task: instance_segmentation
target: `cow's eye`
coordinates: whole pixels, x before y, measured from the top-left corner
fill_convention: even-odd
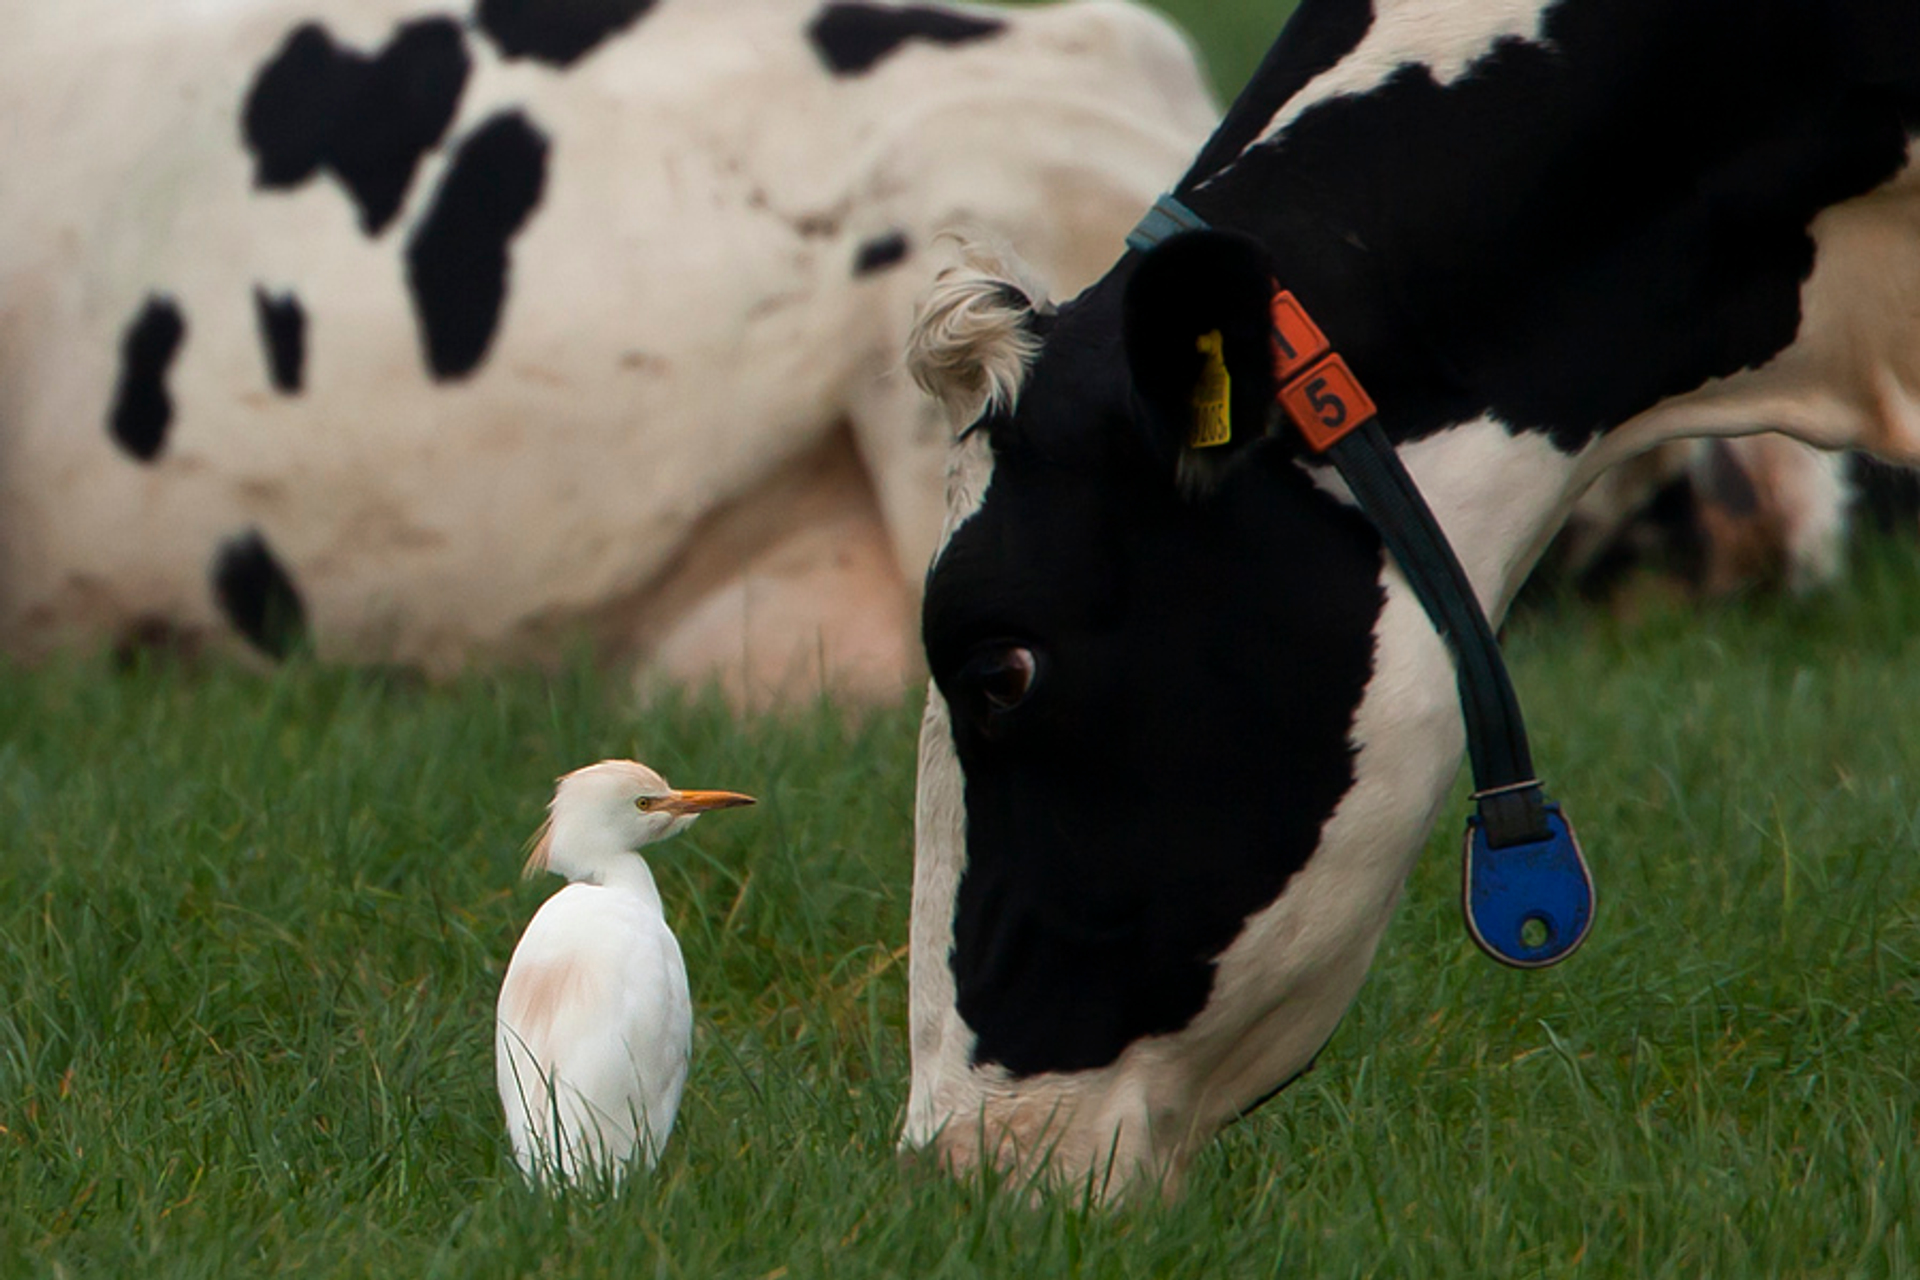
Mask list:
[[[1013,710],[1027,699],[1035,682],[1038,666],[1034,653],[1023,645],[995,644],[978,650],[962,669],[960,676],[966,687],[977,693],[982,710],[989,719]]]

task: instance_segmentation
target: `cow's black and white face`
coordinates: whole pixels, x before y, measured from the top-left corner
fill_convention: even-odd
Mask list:
[[[923,628],[933,679],[948,708],[968,806],[966,874],[958,889],[953,959],[959,1012],[977,1035],[970,1057],[1020,1076],[1108,1067],[1133,1040],[1181,1030],[1208,1002],[1215,962],[1252,909],[1271,901],[1311,853],[1326,818],[1353,781],[1346,734],[1371,668],[1371,634],[1380,606],[1378,543],[1365,524],[1320,492],[1282,450],[1263,450],[1202,496],[1178,484],[1172,457],[1153,447],[1116,350],[1110,360],[1041,362],[1013,415],[986,424],[995,470],[979,511],[955,531],[929,577]],[[1083,314],[1110,305],[1110,289],[1061,315],[1053,338],[1068,346]]]
[[[934,685],[923,743],[915,927],[915,1078],[907,1141],[937,1141],[961,1164],[976,1159],[984,1107],[998,1159],[1055,1147],[1073,1170],[1173,1177],[1192,1142],[1308,1063],[1352,998],[1399,889],[1407,834],[1424,826],[1461,746],[1444,653],[1404,588],[1385,581],[1379,538],[1266,423],[1270,389],[1248,365],[1232,405],[1242,435],[1217,458],[1199,456],[1181,440],[1188,360],[1197,331],[1266,346],[1264,272],[1246,270],[1253,247],[1197,237],[1114,276],[1055,315],[1025,317],[1046,339],[1010,410],[989,412],[962,444],[962,506],[928,578],[923,632]]]
[[[987,276],[949,275],[924,308],[913,363],[930,390],[990,406],[962,441],[948,539],[928,576],[923,633],[934,684],[922,737],[913,935],[913,1085],[904,1137],[962,1166],[986,1159],[1125,1183],[1174,1180],[1200,1140],[1307,1066],[1353,996],[1462,752],[1452,665],[1441,641],[1337,481],[1272,421],[1267,299],[1276,284],[1297,293],[1374,394],[1391,436],[1495,621],[1574,498],[1604,467],[1662,439],[1780,427],[1818,444],[1849,441],[1913,455],[1920,400],[1890,391],[1915,360],[1880,334],[1912,334],[1911,311],[1885,286],[1890,258],[1920,270],[1910,136],[1920,124],[1920,22],[1865,4],[1835,4],[1802,21],[1788,5],[1761,18],[1726,4],[1310,0],[1177,192],[1215,228],[1127,256],[1089,292],[1049,315]],[[1205,343],[1217,343],[1231,380],[1229,444],[1203,444],[1195,425]]]

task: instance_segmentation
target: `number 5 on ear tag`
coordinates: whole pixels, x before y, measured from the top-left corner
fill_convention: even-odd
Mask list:
[[[1193,421],[1187,444],[1192,448],[1206,448],[1225,444],[1231,441],[1230,414],[1231,380],[1224,358],[1222,333],[1216,330],[1197,336],[1196,345],[1204,360],[1192,395]]]

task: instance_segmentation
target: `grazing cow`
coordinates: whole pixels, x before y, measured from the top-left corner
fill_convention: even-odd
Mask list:
[[[982,266],[947,272],[927,300],[913,339],[915,372],[971,425],[958,442],[947,535],[928,577],[922,623],[932,682],[921,742],[910,981],[913,1077],[903,1139],[961,1167],[989,1161],[1125,1186],[1174,1186],[1199,1143],[1305,1069],[1353,999],[1462,755],[1463,721],[1450,653],[1345,485],[1275,412],[1273,291],[1288,290],[1345,358],[1495,621],[1581,490],[1609,465],[1671,439],[1776,429],[1816,445],[1920,458],[1920,177],[1908,156],[1920,119],[1920,8],[1906,0],[1307,0],[1172,195],[1211,226],[1127,252],[1101,280],[1059,308]]]
[[[32,0],[8,16],[0,88],[0,650],[29,657],[70,642],[170,637],[447,670],[471,659],[552,659],[573,639],[673,678],[720,674],[741,699],[844,674],[856,693],[895,697],[920,664],[912,636],[919,585],[939,532],[946,429],[899,367],[904,335],[951,225],[975,225],[1021,246],[1058,283],[1091,281],[1217,118],[1188,45],[1163,19],[1113,0],[1013,11],[845,0],[476,0],[254,0],[148,5],[111,0]]]

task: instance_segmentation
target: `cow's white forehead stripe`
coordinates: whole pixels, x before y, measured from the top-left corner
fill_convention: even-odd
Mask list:
[[[1540,42],[1545,13],[1557,0],[1447,0],[1443,3],[1419,0],[1374,0],[1375,20],[1356,48],[1289,99],[1264,130],[1254,145],[1271,139],[1311,107],[1337,97],[1365,93],[1380,86],[1403,65],[1423,65],[1440,85],[1452,84],[1500,41],[1514,38]]]

